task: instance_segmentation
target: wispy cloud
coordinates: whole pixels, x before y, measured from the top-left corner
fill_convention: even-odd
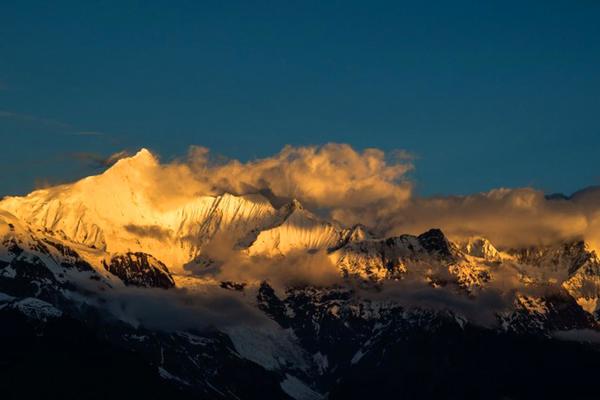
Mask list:
[[[58,128],[62,131],[54,133],[58,135],[82,137],[100,137],[105,138],[113,142],[116,142],[116,136],[102,131],[90,129],[86,130],[77,129],[73,124],[52,118],[48,118],[30,114],[16,112],[9,110],[0,110],[0,119],[9,119],[23,123],[52,128]],[[4,89],[0,80],[0,90]]]
[[[21,122],[32,123],[40,125],[55,127],[66,129],[71,129],[72,125],[71,124],[53,119],[27,114],[19,113],[7,110],[0,110],[0,118],[11,119],[21,121]]]
[[[106,168],[111,166],[118,161],[131,155],[127,150],[123,150],[112,154],[108,156],[105,156],[97,153],[89,152],[79,152],[69,153],[67,156],[91,167],[96,168]]]

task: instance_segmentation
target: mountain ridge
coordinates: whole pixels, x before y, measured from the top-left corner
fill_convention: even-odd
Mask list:
[[[377,237],[363,224],[346,227],[311,212],[294,199],[276,208],[262,193],[203,195],[194,194],[165,208],[156,206],[144,185],[145,173],[159,173],[160,163],[147,149],[120,160],[104,173],[70,184],[36,191],[25,197],[9,197],[0,201],[0,318],[14,319],[15,312],[34,325],[62,324],[71,318],[102,333],[101,341],[120,348],[133,349],[161,378],[183,391],[213,398],[263,398],[256,392],[245,396],[252,384],[244,379],[244,370],[269,387],[273,398],[317,399],[345,391],[338,384],[359,373],[369,377],[377,357],[395,363],[384,355],[406,349],[403,339],[419,346],[419,337],[431,337],[436,332],[447,332],[456,343],[464,335],[472,335],[485,343],[510,343],[514,336],[552,348],[555,336],[585,333],[599,336],[600,261],[594,250],[583,240],[562,241],[555,244],[514,248],[496,248],[492,242],[480,236],[453,241],[435,227],[419,234]]]

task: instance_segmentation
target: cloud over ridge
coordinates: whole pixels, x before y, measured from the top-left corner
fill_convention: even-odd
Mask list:
[[[452,238],[461,239],[472,236],[485,236],[501,247],[512,247],[545,244],[568,239],[587,239],[596,248],[600,247],[600,190],[585,190],[572,197],[549,197],[535,188],[500,188],[464,196],[420,197],[413,192],[414,185],[406,174],[414,168],[409,157],[403,152],[400,157],[390,158],[384,151],[377,149],[356,150],[346,144],[331,143],[321,146],[286,147],[271,157],[245,162],[234,160],[214,162],[209,149],[193,145],[186,158],[167,164],[157,164],[158,171],[155,175],[161,182],[154,182],[152,187],[161,187],[161,193],[168,193],[172,196],[196,194],[200,195],[230,193],[238,195],[253,193],[265,193],[275,199],[297,199],[309,209],[324,211],[329,217],[347,226],[361,223],[386,236],[407,233],[417,234],[433,227],[440,228]],[[156,200],[165,201],[164,195],[159,195]]]
[[[345,223],[358,223],[362,219],[379,219],[378,210],[401,206],[411,197],[412,183],[406,179],[406,173],[413,168],[407,157],[400,157],[390,160],[381,149],[366,149],[360,152],[345,144],[330,143],[319,147],[315,146],[297,147],[287,146],[274,156],[245,163],[234,160],[212,166],[209,161],[209,150],[203,147],[192,147],[188,156],[189,164],[194,174],[212,190],[239,194],[251,192],[268,191],[278,198],[297,199],[309,208],[328,209],[333,217]]]

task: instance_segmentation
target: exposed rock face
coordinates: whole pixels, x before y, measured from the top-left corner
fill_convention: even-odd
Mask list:
[[[430,254],[435,254],[445,259],[450,259],[453,255],[453,250],[455,250],[455,246],[451,244],[449,240],[444,235],[441,230],[437,229],[432,229],[418,236],[418,240],[421,246]]]
[[[175,283],[167,267],[161,262],[149,254],[141,253],[134,253],[118,254],[112,257],[109,262],[103,261],[104,268],[108,271],[122,280],[127,285],[152,288],[162,288],[167,289],[175,286]]]
[[[406,235],[384,239],[367,238],[354,240],[332,251],[331,256],[342,272],[348,276],[354,276],[367,281],[380,282],[387,280],[417,279],[426,280],[438,285],[444,285],[453,282],[468,288],[481,285],[490,279],[490,266],[480,262],[469,260],[466,254],[459,251],[457,246],[449,241],[439,229],[433,229],[418,236]]]

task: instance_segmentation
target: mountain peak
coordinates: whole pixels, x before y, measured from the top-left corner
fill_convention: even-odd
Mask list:
[[[418,236],[418,241],[428,252],[433,253],[437,253],[443,256],[450,256],[452,255],[450,243],[444,234],[440,229],[435,228],[427,231]]]
[[[362,224],[355,224],[350,230],[348,236],[348,240],[352,242],[353,241],[360,241],[368,239],[372,237],[372,236],[368,230],[367,227]]]
[[[303,208],[303,207],[299,200],[298,200],[294,198],[290,203],[290,207],[295,210],[302,210]]]
[[[129,170],[139,170],[144,169],[149,167],[153,167],[158,165],[158,161],[157,157],[153,154],[146,148],[141,148],[135,155],[128,157],[122,158],[118,161],[110,168],[105,172],[112,174],[116,171],[125,172]]]
[[[501,257],[498,251],[490,241],[486,238],[478,236],[474,236],[469,238],[465,241],[460,244],[461,250],[465,253],[471,256],[492,260],[500,259]]]
[[[154,155],[151,152],[151,151],[146,148],[141,148],[133,157],[133,158],[148,157],[153,157],[154,159]]]
[[[294,198],[289,202],[282,207],[283,210],[285,210],[286,214],[290,215],[296,211],[304,209],[302,205],[298,200]]]
[[[158,161],[156,156],[150,151],[146,148],[141,148],[136,154],[130,157],[122,159],[122,160],[126,160],[133,161],[137,163],[142,163],[146,164],[150,163],[154,164]]]

